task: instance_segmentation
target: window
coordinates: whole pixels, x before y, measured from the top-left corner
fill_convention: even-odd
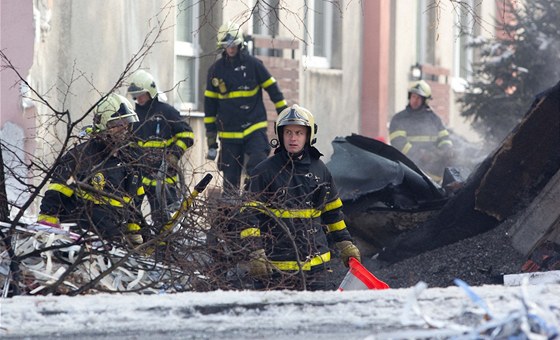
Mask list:
[[[305,12],[306,30],[304,38],[305,43],[304,52],[305,56],[304,61],[308,67],[327,68],[340,67],[341,61],[340,47],[337,49],[332,47],[341,46],[341,30],[342,28],[339,9],[334,7],[340,1],[309,0]]]
[[[436,28],[438,24],[437,13],[438,9],[431,0],[420,0],[418,7],[418,18],[417,41],[417,50],[418,62],[421,64],[428,64],[435,65],[435,52],[436,32]]]
[[[474,52],[473,48],[468,46],[472,39],[477,33],[477,19],[478,15],[475,11],[480,10],[475,3],[475,0],[466,0],[463,5],[460,6],[456,12],[455,21],[456,19],[455,32],[456,39],[455,42],[455,49],[454,68],[455,72],[454,76],[462,79],[463,80],[469,80],[472,72],[472,65],[474,56]]]
[[[197,77],[199,65],[198,62],[198,36],[196,32],[198,25],[197,19],[198,15],[198,0],[184,0],[177,3],[177,12],[175,50],[175,84],[177,84],[175,95],[175,106],[182,111],[192,110],[196,107],[196,103],[198,92],[198,82]]]
[[[279,19],[278,20],[279,12],[279,0],[272,0],[264,2],[262,1],[257,1],[253,16],[253,33],[256,35],[264,35],[274,37],[278,35]],[[254,55],[275,56],[275,51],[267,48],[254,48]]]

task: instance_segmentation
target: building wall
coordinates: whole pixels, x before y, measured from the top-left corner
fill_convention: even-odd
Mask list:
[[[6,181],[6,188],[9,201],[19,203],[23,203],[28,196],[27,192],[22,191],[25,187],[12,176],[14,172],[19,178],[27,178],[27,170],[22,164],[22,160],[27,160],[27,154],[33,150],[35,144],[33,138],[26,138],[26,132],[33,129],[35,125],[35,108],[32,101],[21,96],[28,95],[25,88],[21,88],[17,71],[23,79],[27,79],[29,71],[33,61],[33,52],[35,36],[35,27],[33,19],[33,6],[31,1],[0,0],[0,49],[5,56],[0,62],[0,141],[2,145],[2,156]],[[14,68],[3,68],[9,64]]]
[[[144,59],[140,56],[147,48],[142,44],[147,36],[149,41],[173,41],[174,33],[169,29],[160,32],[160,37],[156,38],[159,29],[154,25],[155,17],[164,1],[133,1],[95,2],[80,0],[52,1],[50,31],[38,45],[36,49],[35,61],[31,73],[31,83],[55,110],[61,112],[68,111],[73,120],[84,118],[80,125],[92,124],[93,115],[87,111],[105,94],[111,91],[123,77],[123,73],[129,65],[129,74],[136,69],[144,68],[154,75],[161,90],[172,88],[174,55],[172,49],[160,42],[155,44]],[[43,134],[61,140],[64,136],[64,130],[60,129],[56,131],[56,137],[47,123],[52,115],[51,110],[44,106],[38,106],[41,126],[50,129]],[[39,155],[49,156],[57,147],[46,140],[40,147]],[[115,88],[116,92],[126,96],[126,78],[119,87]],[[130,61],[136,55],[136,62],[130,65]]]
[[[0,28],[1,32],[0,41],[0,49],[7,59],[2,61],[2,72],[0,72],[0,129],[4,130],[3,127],[9,122],[22,129],[32,128],[34,125],[34,120],[27,116],[25,110],[31,107],[32,103],[23,100],[18,73],[26,80],[33,61],[33,52],[35,33],[33,18],[33,8],[32,3],[28,2],[23,3],[13,0],[0,0]],[[13,69],[8,68],[4,69],[4,65],[8,66],[9,62],[13,65]],[[7,130],[3,132],[2,136],[6,137]]]
[[[32,83],[48,100],[55,110],[62,112],[67,110],[74,120],[84,118],[79,126],[91,124],[93,115],[87,112],[104,94],[112,90],[127,69],[127,75],[139,68],[145,69],[154,76],[160,91],[165,92],[169,103],[173,105],[174,63],[175,12],[173,7],[164,7],[169,1],[136,1],[130,0],[103,2],[95,2],[80,0],[52,1],[50,30],[36,48],[35,62],[31,74]],[[38,133],[47,138],[39,140],[37,154],[41,159],[52,160],[53,154],[59,151],[61,144],[52,141],[63,140],[66,131],[60,127],[55,130],[49,123],[52,119],[52,112],[44,106],[39,106],[39,124],[47,129]],[[189,166],[204,163],[204,128],[201,117],[191,117],[190,112],[184,112],[186,118],[194,128],[197,140],[193,149],[189,153]],[[115,92],[126,96],[127,79],[125,78]]]
[[[91,123],[91,114],[85,114],[102,95],[112,89],[131,59],[137,58],[128,71],[143,67],[154,75],[161,90],[168,91],[174,86],[174,37],[175,11],[166,0],[129,0],[97,2],[81,0],[34,1],[35,8],[15,0],[1,0],[2,49],[9,44],[23,45],[16,58],[22,70],[30,70],[30,83],[57,112],[69,111],[72,121],[84,117],[78,127]],[[418,61],[417,31],[418,11],[425,11],[420,5],[421,1],[382,1],[390,9],[380,14],[375,20],[385,23],[386,31],[372,30],[366,24],[372,19],[362,1],[350,1],[341,6],[342,28],[342,65],[341,69],[319,69],[301,62],[299,67],[298,98],[293,100],[315,114],[319,126],[317,147],[325,154],[327,161],[332,153],[331,141],[336,137],[359,133],[375,137],[386,133],[391,116],[404,108],[407,102],[407,86],[410,80],[410,67]],[[210,20],[201,20],[198,34],[200,55],[198,107],[191,112],[183,112],[195,130],[196,142],[189,155],[188,166],[200,173],[214,168],[215,163],[204,160],[206,149],[202,119],[203,97],[207,69],[218,56],[215,43],[216,31],[223,21],[232,20],[242,23],[245,32],[252,33],[248,20],[255,0],[230,0],[216,2],[214,7],[199,15]],[[306,0],[290,0],[282,3],[289,9],[281,12],[280,36],[291,38],[299,43],[299,49],[295,50],[295,59],[303,61],[305,31],[304,14]],[[454,49],[453,10],[444,5],[437,26],[436,65],[449,69],[452,78],[454,63]],[[6,71],[0,74],[2,90],[0,123],[5,124],[7,111],[11,121],[28,135],[27,127],[35,124],[34,113],[22,110],[18,90],[7,86]],[[61,146],[56,141],[64,137],[64,129],[55,129],[47,124],[52,118],[52,110],[37,104],[39,134],[37,155],[47,162]],[[386,65],[377,67],[381,72],[364,73],[363,66],[372,60],[363,58],[364,42],[373,36],[379,47],[383,42],[388,61]],[[454,102],[458,94],[449,90],[449,124],[455,131],[469,133],[469,123],[463,121]],[[481,33],[490,36],[494,30],[491,24],[495,15],[496,1],[483,1],[481,11],[486,27]],[[373,79],[377,84],[377,103],[363,105],[361,100],[371,94],[363,85]],[[142,47],[145,38],[154,43],[148,53]],[[370,127],[363,118],[372,116],[378,126]],[[33,27],[32,21],[33,9],[41,20]],[[172,105],[174,100],[174,92],[170,91],[167,97]],[[119,93],[126,94],[126,86],[116,89]],[[157,24],[162,24],[165,29],[159,32]],[[18,32],[11,35],[9,29]]]

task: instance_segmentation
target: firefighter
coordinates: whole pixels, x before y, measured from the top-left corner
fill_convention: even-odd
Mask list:
[[[176,188],[179,180],[179,161],[187,149],[193,145],[194,137],[193,130],[174,107],[160,100],[157,87],[153,75],[143,70],[139,70],[132,75],[128,91],[136,103],[136,111],[140,121],[134,125],[134,132],[138,144],[144,151],[141,159],[145,166],[142,181],[146,191],[146,195],[150,206],[151,216],[155,234],[159,233],[174,211],[178,207],[180,198]]]
[[[245,173],[250,176],[251,172],[256,165],[268,157],[270,150],[267,135],[267,116],[263,100],[263,89],[267,91],[278,113],[288,106],[276,81],[260,60],[248,54],[246,50],[242,30],[235,23],[227,22],[221,26],[217,35],[218,48],[223,48],[222,57],[211,66],[208,71],[205,95],[205,122],[208,151],[207,159],[215,160],[218,152],[218,137],[220,144],[218,167],[224,178],[224,194],[235,197],[239,192],[242,174],[245,166]]]
[[[413,161],[423,170],[435,180],[439,182],[443,173],[443,169],[447,166],[453,156],[453,145],[450,139],[448,130],[444,126],[441,120],[432,110],[427,101],[431,98],[431,88],[423,79],[412,83],[408,90],[408,104],[404,110],[396,114],[392,119],[390,123],[390,143]]]
[[[278,138],[275,154],[258,165],[250,182],[248,195],[254,195],[254,199],[243,206],[250,222],[240,229],[241,245],[253,250],[249,256],[249,275],[269,287],[311,290],[329,290],[335,288],[330,269],[332,255],[329,246],[329,241],[333,242],[343,262],[347,267],[350,256],[360,260],[360,252],[354,244],[344,221],[341,202],[331,174],[323,162],[319,159],[322,154],[313,146],[317,129],[312,113],[296,104],[280,113],[275,125],[275,131]]]
[[[95,109],[92,132],[84,141],[65,153],[55,167],[53,176],[41,202],[37,223],[59,228],[61,222],[74,222],[81,230],[93,232],[108,239],[114,239],[124,233],[133,244],[141,244],[143,240],[140,234],[139,212],[133,205],[134,197],[144,194],[139,167],[137,163],[138,149],[132,141],[132,127],[134,122],[139,122],[130,102],[124,97],[113,93],[102,99]]]

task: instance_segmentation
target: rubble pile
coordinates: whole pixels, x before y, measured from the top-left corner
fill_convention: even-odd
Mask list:
[[[105,292],[128,292],[157,293],[175,288],[165,284],[171,277],[172,268],[155,262],[150,258],[132,253],[100,242],[78,242],[64,235],[46,232],[17,232],[12,241],[15,251],[15,255],[22,259],[19,263],[19,287],[8,287],[8,279],[2,288],[2,296],[7,296],[15,289],[25,295],[34,295],[50,293],[74,295],[78,293],[85,294],[98,291]],[[9,256],[6,250],[2,249],[0,256],[0,272],[3,277],[9,277],[11,273]],[[184,277],[183,284],[187,284],[188,277]],[[91,288],[84,289],[87,285]]]

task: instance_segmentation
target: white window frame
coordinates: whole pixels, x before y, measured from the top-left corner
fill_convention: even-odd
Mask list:
[[[332,39],[328,38],[332,37],[333,29],[333,14],[334,10],[331,2],[322,0],[309,0],[307,4],[305,19],[306,21],[307,32],[304,32],[305,36],[305,52],[303,58],[304,65],[307,67],[316,68],[330,68],[330,61],[332,57]],[[324,26],[322,30],[325,38],[324,56],[314,55],[314,42],[317,38],[317,32],[315,28],[315,23],[317,15],[324,15]],[[317,13],[315,5],[315,1],[324,1],[325,9],[324,13]]]
[[[430,21],[432,13],[428,12],[436,10],[430,4],[433,0],[419,0],[418,5],[417,40],[417,61],[421,64],[434,64],[436,43],[434,28],[434,23]]]
[[[194,34],[192,42],[177,40],[177,30],[175,30],[175,37],[174,52],[175,56],[174,61],[174,72],[175,84],[184,79],[184,76],[177,75],[178,58],[181,57],[193,58],[195,64],[194,71],[192,76],[194,80],[194,88],[191,89],[194,95],[194,102],[184,101],[185,99],[180,97],[178,90],[177,89],[174,97],[175,106],[178,110],[183,112],[187,111],[191,113],[192,116],[197,114],[193,112],[197,107],[197,100],[199,93],[199,83],[198,74],[200,66],[199,58],[200,50],[198,41],[199,35]],[[192,17],[193,23],[193,27],[198,27],[199,1],[193,0]]]
[[[276,0],[270,1],[265,4],[261,1],[257,0],[253,2],[252,6],[256,6],[256,15],[251,16],[252,21],[250,27],[250,34],[256,35],[255,34],[273,37],[279,33],[269,27],[273,25],[273,23],[269,16],[270,15],[263,16],[267,10],[270,10],[270,6],[274,6],[280,11],[280,0]],[[255,52],[253,54],[260,55],[268,56],[269,49],[265,48],[261,48],[257,50],[254,46],[250,45],[250,50]]]
[[[456,38],[454,45],[454,71],[452,84],[455,92],[464,92],[465,86],[472,78],[472,64],[474,60],[474,52],[473,48],[466,48],[462,45],[466,39],[469,39],[475,29],[476,19],[472,13],[467,13],[464,8],[461,7],[459,11],[454,15],[455,20],[454,33]],[[476,5],[475,0],[465,0],[466,5],[473,9],[474,9]],[[465,29],[469,30],[469,36],[461,36],[461,30]],[[463,68],[466,68],[466,77],[461,74]],[[465,56],[464,60],[462,61],[461,55]],[[465,21],[464,15],[467,16]]]

